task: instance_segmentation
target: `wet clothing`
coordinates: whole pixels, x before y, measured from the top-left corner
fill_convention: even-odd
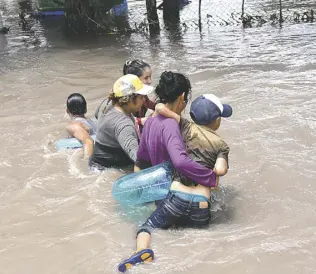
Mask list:
[[[120,148],[115,148],[107,146],[104,146],[99,143],[95,142],[93,155],[90,157],[89,162],[90,167],[94,167],[100,170],[111,167],[123,167],[127,166],[132,165],[134,164],[133,160],[130,159],[125,152],[125,151]]]
[[[155,117],[149,117],[146,122],[143,131],[137,155],[137,165],[142,169],[146,168],[150,166],[159,164],[169,160],[171,161],[176,170],[184,176],[202,185],[211,187],[216,185],[216,176],[213,171],[197,163],[190,158],[189,157],[185,145],[183,141],[178,123],[173,119],[159,115]]]
[[[137,166],[143,169],[151,165],[156,165],[164,162],[170,160],[177,171],[178,172],[191,180],[207,187],[216,186],[216,176],[213,171],[193,161],[187,154],[185,145],[183,141],[178,123],[173,119],[159,115],[157,116],[148,118],[144,127],[137,156]],[[167,228],[173,226],[192,226],[201,227],[207,225],[210,220],[210,204],[206,197],[199,195],[193,195],[176,191],[169,191],[167,197],[159,203],[158,207],[141,227],[138,232],[146,232],[150,234],[153,228]],[[207,204],[207,208],[200,208],[201,197]]]
[[[100,105],[98,107],[95,112],[95,118],[97,119],[104,113],[107,106],[108,106],[107,102],[108,104],[108,99],[106,99],[108,98],[104,99]]]
[[[155,110],[155,103],[150,100],[147,97],[144,101],[144,103],[141,107],[138,112],[134,113],[134,117],[136,118],[135,124],[137,132],[138,130],[139,135],[141,134],[143,127],[141,120],[142,117],[145,117],[148,109]],[[109,106],[108,103],[108,99],[104,99],[100,105],[98,107],[95,113],[95,118],[97,119],[105,112],[107,107]]]
[[[205,197],[200,195],[194,195],[177,191],[170,191],[165,199],[160,203],[158,207],[147,220],[139,229],[137,233],[146,232],[150,234],[153,230],[157,228],[166,229],[170,227],[183,227],[187,226],[192,227],[202,227],[208,225],[210,221],[210,204],[209,200]],[[207,208],[200,208],[200,202],[207,202]]]
[[[196,162],[206,167],[213,169],[215,165],[217,158],[221,158],[225,159],[228,165],[228,156],[230,149],[226,143],[216,132],[205,126],[201,126],[194,123],[182,117],[181,116],[180,123],[180,128],[182,137],[186,146],[187,151],[190,157]],[[176,180],[180,181],[186,185],[197,185],[193,181],[192,182],[177,172]]]
[[[230,150],[228,146],[222,138],[218,136],[216,132],[209,128],[205,126],[200,126],[186,119],[181,117],[180,122],[180,128],[182,136],[188,152],[191,158],[197,162],[203,165],[213,169],[215,165],[217,158],[224,158],[228,164],[228,155]]]
[[[96,136],[94,152],[90,158],[90,165],[93,167],[94,163],[99,167],[114,167],[112,166],[120,167],[128,165],[136,161],[136,154],[138,149],[139,137],[135,127],[135,121],[133,115],[130,116],[117,110],[113,105],[109,105],[103,114],[99,117],[98,124],[98,128]]]
[[[91,135],[95,135],[97,130],[97,121],[92,119],[88,119],[83,117],[75,117],[73,120],[73,121],[82,123],[83,124],[88,127],[89,131],[90,136]]]

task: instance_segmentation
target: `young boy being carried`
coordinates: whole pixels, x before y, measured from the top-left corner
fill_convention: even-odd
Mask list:
[[[228,156],[230,149],[226,143],[216,132],[221,123],[221,117],[229,118],[232,114],[232,109],[230,105],[222,104],[219,98],[212,94],[205,94],[197,98],[192,102],[190,110],[190,115],[194,123],[169,110],[164,104],[160,103],[156,105],[156,112],[161,115],[175,119],[179,124],[183,140],[186,145],[189,156],[195,161],[209,168],[213,169],[217,176],[222,176],[226,174],[228,169]],[[177,175],[181,178],[181,182],[189,186],[194,186],[198,188],[205,188],[206,193],[210,190],[215,190],[217,186],[211,189],[188,181],[179,174]]]

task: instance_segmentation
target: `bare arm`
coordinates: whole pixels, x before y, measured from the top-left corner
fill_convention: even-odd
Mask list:
[[[155,111],[159,114],[166,117],[175,119],[177,122],[178,124],[180,121],[180,117],[181,119],[180,115],[177,114],[167,108],[164,104],[160,103],[158,103],[155,108]]]
[[[219,176],[223,176],[227,173],[228,169],[228,157],[230,149],[229,148],[227,144],[223,141],[221,147],[217,156],[216,163],[215,162],[214,172]]]
[[[74,137],[83,143],[84,155],[87,156],[91,156],[93,152],[94,144],[94,142],[90,136],[88,131],[87,127],[78,122],[71,122],[67,127],[66,129],[69,135],[73,136]]]
[[[228,171],[228,167],[226,159],[222,158],[217,158],[214,169],[214,171],[218,176],[222,176],[226,175],[227,171]]]

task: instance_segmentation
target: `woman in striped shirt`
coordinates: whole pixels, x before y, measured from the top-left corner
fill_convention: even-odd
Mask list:
[[[94,167],[101,169],[108,167],[120,167],[129,165],[135,163],[139,140],[140,135],[135,126],[135,120],[132,114],[142,106],[144,98],[153,91],[153,87],[144,84],[136,75],[127,74],[118,79],[114,84],[113,89],[108,98],[108,103],[111,102],[106,108],[104,113],[99,118],[94,151],[89,162],[90,167]]]

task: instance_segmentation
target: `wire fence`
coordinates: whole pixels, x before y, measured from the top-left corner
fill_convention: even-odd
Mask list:
[[[316,0],[180,0],[179,19],[173,20],[174,26],[185,28],[206,28],[212,26],[223,26],[242,25],[245,27],[257,27],[266,24],[298,23],[305,22],[316,22]],[[149,31],[152,23],[147,17],[148,13],[153,11],[146,9],[146,0],[138,1],[130,0],[129,5],[128,20],[130,27],[136,31]],[[156,3],[158,19],[154,23],[160,27],[166,26],[166,21],[163,16],[165,12],[163,4],[152,0]],[[173,26],[171,21],[168,26]]]
[[[102,30],[106,32],[138,32],[149,33],[156,32],[163,28],[194,29],[204,30],[214,26],[226,26],[241,25],[245,27],[258,27],[268,24],[301,23],[304,22],[309,23],[316,22],[316,0],[105,0],[35,0],[39,3],[37,10],[46,10],[46,12],[55,12],[61,9],[65,9],[66,25],[70,25],[80,31],[85,28],[95,31]],[[25,15],[30,8],[22,7],[22,3],[31,3],[32,0],[26,0],[19,2],[21,5],[21,11],[20,17],[24,26],[28,23]]]

